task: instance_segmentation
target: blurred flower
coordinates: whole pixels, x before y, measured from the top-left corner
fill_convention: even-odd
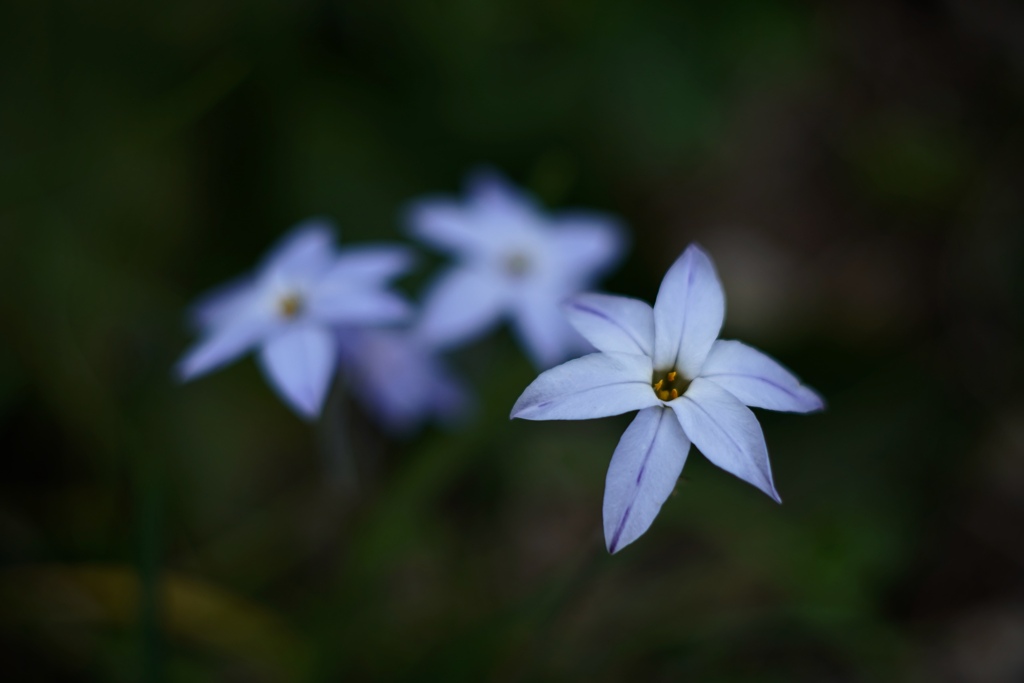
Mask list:
[[[384,427],[400,436],[408,435],[431,419],[450,424],[464,416],[470,406],[465,388],[449,373],[434,350],[408,330],[345,329],[338,333],[338,346],[342,368],[351,385],[353,394],[364,404],[369,415]]]
[[[535,365],[546,368],[589,347],[567,323],[559,305],[569,296],[589,286],[619,260],[625,248],[625,236],[617,221],[603,214],[570,212],[547,216],[533,200],[493,173],[480,173],[470,178],[465,202],[434,198],[419,201],[412,208],[409,218],[413,235],[455,256],[459,262],[436,281],[426,295],[420,335],[433,344],[446,347],[474,339],[507,316],[512,322],[516,333]]]
[[[406,318],[411,310],[405,300],[385,288],[389,280],[404,272],[410,265],[410,252],[399,246],[364,246],[336,252],[332,226],[323,220],[310,220],[299,225],[272,250],[254,274],[212,291],[194,305],[190,316],[204,337],[180,361],[176,370],[183,382],[202,375],[258,347],[260,365],[269,382],[295,411],[308,419],[318,416],[336,366],[337,354],[333,328],[341,325],[390,323]]]
[[[713,464],[756,486],[780,503],[774,486],[764,438],[756,417],[746,406],[793,412],[810,412],[824,408],[822,399],[772,358],[742,343],[717,339],[724,317],[724,293],[710,258],[697,246],[691,244],[666,274],[653,307],[632,298],[594,294],[579,295],[565,305],[570,322],[600,351],[543,372],[524,392],[513,408],[511,417],[538,420],[598,418],[640,409],[614,451],[607,475],[603,513],[606,544],[612,554],[645,533],[676,484],[692,441]]]

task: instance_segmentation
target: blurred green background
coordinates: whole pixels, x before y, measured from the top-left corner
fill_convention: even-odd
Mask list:
[[[4,680],[157,681],[1021,681],[1024,670],[1024,12],[1011,0],[629,2],[608,0],[173,2],[5,0],[0,7],[0,673]],[[701,240],[717,261],[729,300],[725,333],[774,354],[828,398],[829,410],[813,417],[760,412],[783,506],[691,454],[678,490],[645,537],[612,558],[603,549],[599,519],[605,469],[628,417],[568,424],[508,422],[510,405],[535,374],[506,332],[472,346],[453,360],[480,398],[477,417],[466,430],[397,441],[378,431],[339,393],[317,425],[303,424],[275,397],[250,359],[189,385],[176,386],[169,370],[190,341],[183,310],[201,291],[248,269],[288,226],[312,214],[336,218],[345,242],[401,238],[401,208],[422,193],[458,193],[466,170],[490,163],[555,207],[584,206],[619,214],[633,230],[632,252],[605,289],[652,300],[664,271],[689,241]],[[429,256],[404,285],[413,295],[438,261]]]

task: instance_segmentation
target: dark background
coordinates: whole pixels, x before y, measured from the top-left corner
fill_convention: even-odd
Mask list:
[[[5,0],[0,7],[0,671],[4,680],[329,681],[1024,681],[1024,9],[1009,0],[635,2],[564,0],[150,3]],[[400,238],[403,203],[425,193],[458,193],[465,173],[483,162],[501,169],[552,207],[583,206],[620,214],[632,229],[632,251],[606,289],[652,300],[665,270],[689,241],[701,240],[718,264],[729,300],[725,333],[773,353],[827,397],[828,412],[810,417],[760,412],[783,506],[691,454],[678,490],[645,537],[612,558],[602,548],[600,517],[605,468],[628,417],[573,423],[507,422],[508,409],[535,373],[504,331],[452,359],[479,398],[476,419],[464,430],[397,441],[373,428],[342,394],[334,395],[321,422],[307,426],[281,404],[250,359],[183,387],[172,382],[170,369],[191,340],[182,314],[198,293],[249,268],[290,225],[313,214],[336,218],[345,242]],[[438,262],[429,256],[403,286],[413,295]]]

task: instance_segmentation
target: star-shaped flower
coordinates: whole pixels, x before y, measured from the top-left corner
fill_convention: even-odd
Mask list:
[[[318,219],[300,224],[273,249],[255,273],[206,294],[193,308],[191,317],[204,338],[185,354],[176,369],[183,382],[213,370],[258,347],[260,366],[271,385],[294,410],[308,419],[318,416],[338,362],[333,328],[342,325],[368,325],[390,323],[406,318],[411,311],[406,301],[385,288],[389,281],[409,268],[411,255],[404,247],[380,245],[353,248],[337,253],[332,226]]]
[[[410,435],[427,421],[434,419],[449,425],[465,415],[470,406],[466,390],[447,370],[435,350],[409,330],[345,329],[338,333],[339,354],[342,367],[355,395],[365,407],[369,415],[389,431],[401,437]]]
[[[595,213],[570,212],[548,215],[531,199],[492,173],[482,173],[470,178],[466,200],[461,203],[446,199],[427,199],[414,204],[408,218],[413,235],[454,256],[458,263],[436,281],[427,294],[419,334],[434,344],[446,347],[466,342],[483,334],[503,318],[508,318],[531,359],[540,367],[548,367],[589,348],[567,323],[559,305],[568,297],[587,288],[619,260],[625,246],[624,232],[614,219]]]
[[[717,340],[724,318],[724,292],[711,260],[701,248],[692,244],[666,273],[654,307],[632,298],[595,294],[579,295],[565,305],[570,323],[600,351],[547,370],[528,386],[513,408],[511,416],[531,420],[588,419],[640,411],[624,433],[612,457],[606,480],[603,511],[606,546],[612,554],[635,540],[648,529],[679,478],[692,441],[712,463],[761,489],[776,501],[781,502],[774,485],[762,429],[748,406],[791,412],[811,412],[824,408],[823,399],[772,358],[738,341]]]

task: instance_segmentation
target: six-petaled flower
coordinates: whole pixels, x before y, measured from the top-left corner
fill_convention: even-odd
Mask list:
[[[606,546],[613,553],[635,540],[647,530],[676,485],[692,442],[712,463],[761,489],[776,501],[781,502],[774,485],[763,433],[755,416],[747,406],[802,413],[823,409],[823,400],[775,360],[741,342],[717,339],[724,319],[724,293],[710,258],[697,245],[691,245],[666,273],[654,306],[626,297],[592,294],[579,295],[565,304],[568,321],[599,351],[543,372],[524,392],[512,409],[512,417],[534,420],[583,419],[604,417],[639,410],[616,447],[607,473],[603,511]]]
[[[456,263],[427,291],[419,334],[434,345],[449,347],[475,339],[503,319],[508,319],[526,352],[538,367],[545,368],[590,348],[567,323],[559,307],[566,298],[587,288],[621,258],[625,242],[623,231],[615,220],[597,213],[569,212],[548,215],[529,197],[490,172],[471,177],[465,202],[431,198],[415,203],[408,216],[412,235],[455,257]]]
[[[189,380],[216,368],[253,349],[258,349],[260,365],[269,382],[292,408],[308,419],[319,414],[337,364],[335,328],[344,325],[373,325],[397,322],[407,317],[411,309],[405,300],[386,288],[390,280],[408,270],[412,255],[405,247],[385,245],[365,246],[336,251],[332,227],[323,221],[314,220],[298,225],[271,252],[255,273],[203,296],[191,314],[203,338],[180,360],[177,369],[180,379]]]

